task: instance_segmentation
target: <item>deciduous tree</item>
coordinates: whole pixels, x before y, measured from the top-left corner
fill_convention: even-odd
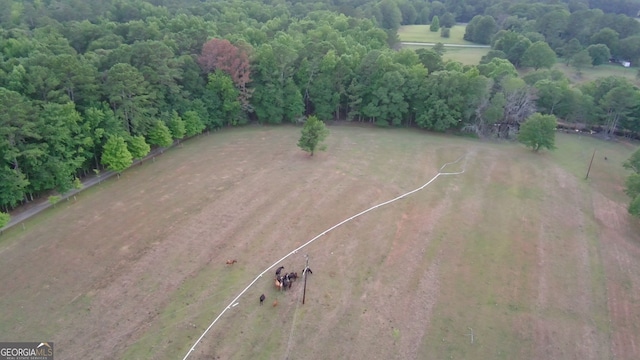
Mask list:
[[[184,113],[183,118],[185,125],[185,136],[190,137],[201,133],[205,128],[205,126],[200,117],[196,111],[191,110]]]
[[[148,136],[149,142],[152,145],[156,145],[160,147],[166,147],[170,146],[173,142],[172,136],[170,131],[166,124],[160,120],[156,120],[153,124]]]
[[[128,142],[127,147],[133,159],[141,159],[145,157],[150,151],[150,145],[146,141],[144,137],[140,135],[130,137]]]
[[[606,45],[613,54],[617,54],[619,39],[619,34],[614,30],[610,28],[606,27],[601,29],[596,33],[591,36],[590,41],[591,44],[602,44]]]
[[[640,217],[640,148],[632,154],[630,158],[623,163],[623,166],[628,169],[634,172],[627,177],[625,184],[626,187],[625,192],[632,200],[628,208],[629,213],[636,217]]]
[[[539,41],[532,44],[524,53],[522,57],[522,65],[528,67],[532,67],[536,70],[540,68],[551,68],[555,64],[556,60],[556,54],[549,46],[546,42]]]
[[[592,66],[596,66],[608,63],[609,59],[611,58],[611,54],[609,48],[604,44],[596,44],[594,45],[590,45],[587,49],[588,53],[592,59]]]
[[[556,112],[556,107],[565,100],[566,96],[570,91],[568,80],[559,81],[555,81],[547,79],[543,79],[535,83],[534,87],[537,89],[537,99],[538,109],[547,114],[557,115]]]
[[[303,150],[307,152],[312,156],[316,150],[324,150],[325,146],[319,145],[325,140],[329,133],[329,132],[324,123],[315,116],[310,116],[305,123],[301,131],[301,136],[297,145]]]
[[[531,148],[535,152],[539,151],[542,148],[546,148],[552,151],[555,147],[555,129],[557,125],[556,117],[552,115],[543,115],[539,113],[535,113],[528,118],[525,122],[520,125],[520,129],[517,137],[518,141]]]
[[[6,226],[10,221],[11,217],[8,213],[0,212],[0,229]]]
[[[560,52],[565,61],[566,66],[567,64],[568,66],[573,56],[582,50],[583,50],[583,47],[579,41],[575,38],[573,38],[562,47]]]
[[[465,30],[464,39],[470,41],[482,44],[489,44],[493,35],[495,34],[498,29],[495,19],[491,16],[477,15],[470,21]]]
[[[582,70],[588,67],[592,66],[593,60],[589,54],[589,53],[586,49],[579,52],[572,57],[570,61],[570,65],[575,68],[577,74],[580,75],[582,74]]]
[[[240,92],[243,97],[240,99],[243,103],[247,103],[251,95],[247,90],[247,85],[251,80],[250,76],[251,68],[247,49],[231,44],[227,39],[217,39],[215,38],[210,40],[203,45],[201,54],[198,58],[198,62],[205,73],[210,73],[216,70],[220,70],[228,74],[233,82]]]
[[[241,124],[242,115],[241,111],[242,109],[239,97],[239,90],[235,87],[229,75],[221,71],[216,71],[208,75],[208,82],[203,97],[204,102],[209,114],[206,124],[209,129],[215,129],[225,126]]]
[[[176,111],[173,111],[171,117],[168,122],[167,125],[171,133],[171,134],[174,139],[181,139],[185,137],[186,131],[185,123],[183,119],[179,115]]]
[[[132,156],[127,147],[124,137],[116,135],[110,137],[104,146],[102,154],[101,163],[107,167],[110,170],[120,173],[131,165],[133,160]]]
[[[152,101],[155,95],[150,91],[148,82],[144,78],[142,74],[134,67],[128,64],[118,63],[109,69],[104,86],[105,93],[114,112],[119,119],[123,122],[124,128],[128,133],[134,135],[146,133],[149,125],[148,123],[151,116],[155,111],[152,107]]]

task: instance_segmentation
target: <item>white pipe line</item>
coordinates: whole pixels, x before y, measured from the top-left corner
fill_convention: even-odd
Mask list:
[[[267,272],[287,258],[313,242],[327,233],[343,224],[380,207],[401,199],[423,189],[434,181],[441,175],[454,175],[464,173],[465,169],[460,172],[452,173],[445,173],[439,172],[429,181],[420,187],[395,198],[374,206],[348,218],[324,231],[307,242],[292,251],[277,261],[262,272],[243,290],[239,293],[211,323],[190,349],[183,359],[186,360],[201,340],[226,311],[230,309],[243,294],[258,280]],[[462,159],[467,154],[465,154],[453,162],[446,163],[441,167],[439,171],[448,165],[456,163]]]

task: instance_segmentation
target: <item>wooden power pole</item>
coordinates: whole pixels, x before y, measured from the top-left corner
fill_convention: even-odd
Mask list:
[[[588,179],[588,178],[590,171],[595,155],[596,150],[594,148],[594,151],[589,165],[588,170],[586,175],[585,180]]]
[[[306,260],[306,264],[304,269],[303,272],[304,278],[303,297],[302,303],[304,306],[305,301],[306,293],[307,275],[309,267],[308,268],[309,256],[307,255],[305,255]]]

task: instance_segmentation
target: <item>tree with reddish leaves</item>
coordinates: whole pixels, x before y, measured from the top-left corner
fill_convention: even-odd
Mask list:
[[[240,92],[240,99],[243,104],[247,106],[250,94],[245,85],[250,82],[250,66],[248,52],[244,48],[233,45],[228,40],[215,38],[206,42],[203,46],[201,55],[198,58],[198,63],[205,73],[209,74],[216,70],[220,70],[228,74]]]

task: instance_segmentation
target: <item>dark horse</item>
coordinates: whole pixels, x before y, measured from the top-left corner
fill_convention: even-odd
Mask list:
[[[260,299],[260,304],[261,306],[266,298],[264,294],[262,294],[259,299]]]
[[[282,267],[277,268],[276,272],[276,276],[279,276],[281,272],[284,268],[284,266],[280,266]]]

